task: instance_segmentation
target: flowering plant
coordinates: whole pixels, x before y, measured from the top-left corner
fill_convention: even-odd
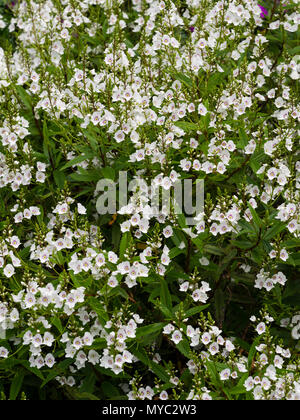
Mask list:
[[[0,391],[2,399],[217,399],[240,400],[263,399],[300,399],[299,341],[300,337],[299,221],[299,85],[300,63],[298,0],[267,1],[260,5],[254,0],[128,0],[21,0],[2,4],[0,20],[0,215]]]

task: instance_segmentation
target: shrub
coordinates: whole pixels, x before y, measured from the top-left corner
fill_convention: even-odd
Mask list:
[[[299,354],[300,323],[299,254],[299,87],[300,61],[298,0],[256,2],[252,0],[153,0],[20,0],[1,5],[0,92],[1,123],[0,138],[1,235],[0,240],[0,391],[5,399],[234,399],[300,399]]]

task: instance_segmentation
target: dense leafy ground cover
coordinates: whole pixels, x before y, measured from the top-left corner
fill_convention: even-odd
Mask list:
[[[299,226],[299,131],[300,17],[298,0],[266,1],[259,6],[255,0],[82,0],[16,0],[1,3],[0,30],[0,329],[0,392],[3,399],[234,399],[300,399],[299,344],[300,333]],[[192,181],[191,197],[196,197],[196,186],[204,182],[204,206],[195,216],[195,224],[189,223],[187,207],[178,213],[174,197],[175,186],[184,179]],[[104,213],[102,181],[115,186],[118,207]],[[130,181],[141,179],[148,184],[136,183],[128,194],[128,202],[122,203],[119,194]],[[153,205],[151,199],[159,189],[170,194],[170,200]],[[121,185],[120,172],[127,175],[127,183]]]

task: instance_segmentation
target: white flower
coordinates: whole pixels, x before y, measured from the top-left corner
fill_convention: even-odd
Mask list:
[[[55,363],[55,359],[53,355],[49,353],[45,356],[45,357],[44,361],[46,365],[50,368],[52,368]]]
[[[117,278],[115,276],[111,276],[108,280],[108,283],[107,284],[111,287],[113,288],[117,286],[118,284]]]
[[[281,260],[286,261],[288,258],[289,257],[287,252],[286,249],[285,250],[284,248],[280,250],[280,258]]]
[[[245,387],[247,391],[249,391],[254,388],[254,381],[252,376],[250,376],[245,380],[244,384],[244,388]]]
[[[205,257],[201,257],[199,260],[200,264],[205,266],[209,265],[209,260]]]
[[[51,347],[54,340],[54,336],[50,333],[49,332],[45,332],[43,339],[43,344],[47,346]]]
[[[3,272],[5,276],[9,278],[15,274],[15,270],[12,264],[7,264],[4,269]]]
[[[264,333],[266,329],[265,323],[261,322],[257,325],[256,330],[259,335],[260,335]]]
[[[175,330],[172,335],[171,338],[174,343],[177,344],[182,340],[182,335],[180,331],[179,330]]]
[[[235,348],[235,347],[231,341],[230,340],[226,340],[225,346],[226,350],[230,352],[234,350]]]
[[[218,343],[215,342],[213,343],[209,346],[209,349],[208,349],[212,356],[213,355],[214,355],[218,353],[219,351],[219,347]]]
[[[168,393],[166,391],[162,391],[159,396],[159,399],[162,400],[167,400],[168,398]]]
[[[229,368],[227,368],[223,370],[220,373],[220,379],[223,380],[228,380],[230,377],[230,373],[231,373]]]
[[[15,247],[13,248],[18,248],[20,244],[20,241],[18,237],[17,236],[13,236],[10,238],[10,242],[11,246]]]
[[[0,358],[7,358],[9,353],[7,349],[5,347],[1,346],[0,349]]]
[[[93,337],[90,332],[85,332],[84,336],[82,337],[82,341],[84,345],[88,346],[92,345],[93,341]]]
[[[198,105],[198,113],[203,116],[205,116],[207,114],[207,110],[205,106],[201,103],[201,104]]]
[[[168,226],[163,229],[163,235],[166,237],[164,238],[168,238],[172,236],[173,234],[173,230],[171,226]]]
[[[88,354],[88,361],[94,365],[98,364],[99,362],[100,357],[98,353],[94,350],[90,350]]]
[[[17,322],[15,321],[19,320],[19,311],[15,308],[11,311],[10,316],[10,320],[13,322]]]
[[[86,214],[86,209],[81,203],[77,203],[77,209],[79,214]]]

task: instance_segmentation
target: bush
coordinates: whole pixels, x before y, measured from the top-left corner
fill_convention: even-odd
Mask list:
[[[299,233],[299,82],[300,62],[298,0],[265,1],[259,6],[255,0],[153,0],[18,0],[1,5],[0,102],[1,111],[0,142],[1,231],[0,248],[0,391],[3,399],[173,399],[178,400],[205,399],[248,400],[257,399],[300,399],[299,340],[300,336]]]

